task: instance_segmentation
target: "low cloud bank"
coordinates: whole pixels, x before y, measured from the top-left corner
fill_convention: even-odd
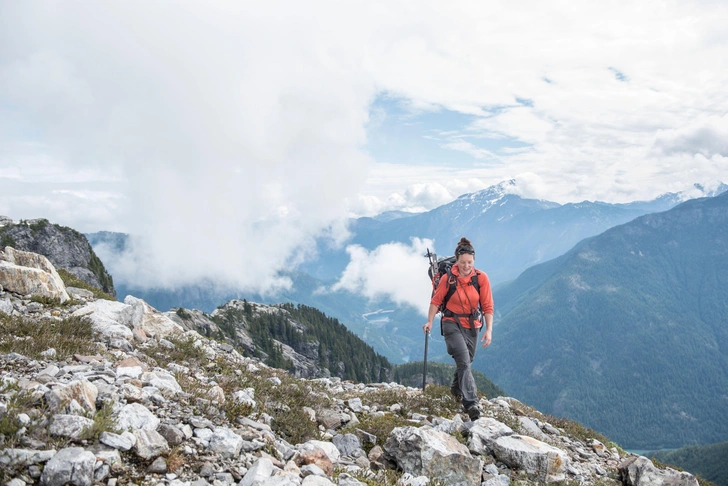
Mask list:
[[[399,305],[408,305],[413,307],[426,317],[432,288],[427,274],[428,262],[423,256],[427,248],[434,249],[432,240],[414,238],[410,245],[399,243],[388,243],[370,251],[358,245],[351,245],[346,248],[351,260],[337,283],[333,286],[332,290],[346,290],[361,294],[370,299],[387,297]]]

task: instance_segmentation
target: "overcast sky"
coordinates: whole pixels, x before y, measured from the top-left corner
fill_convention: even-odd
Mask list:
[[[276,285],[275,271],[310,255],[313,238],[325,231],[345,242],[344,218],[392,209],[424,210],[513,177],[522,195],[562,202],[588,200],[623,202],[685,189],[694,183],[728,179],[728,12],[724,2],[611,2],[333,1],[205,2],[175,1],[0,1],[0,213],[16,219],[42,217],[83,231],[120,230],[147,237],[127,275],[158,284],[189,282],[208,274],[245,286]]]

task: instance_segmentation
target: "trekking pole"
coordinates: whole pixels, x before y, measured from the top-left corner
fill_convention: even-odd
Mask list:
[[[428,340],[429,332],[425,332],[425,344],[424,359],[423,380],[422,388],[423,392],[424,393],[426,385],[427,367]]]

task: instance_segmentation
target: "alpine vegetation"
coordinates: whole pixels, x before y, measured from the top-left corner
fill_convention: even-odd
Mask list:
[[[510,397],[478,397],[484,412],[479,420],[469,421],[445,386],[430,385],[424,391],[394,383],[344,380],[320,364],[288,367],[291,372],[264,364],[272,355],[246,356],[259,337],[242,333],[246,326],[237,326],[235,344],[219,340],[216,328],[208,327],[210,337],[176,323],[169,315],[190,325],[196,319],[216,327],[225,323],[193,310],[163,314],[130,295],[123,303],[96,298],[91,292],[67,287],[53,277],[54,267],[41,255],[5,250],[0,255],[0,480],[3,484],[57,486],[149,484],[170,486],[239,485],[477,485],[575,483],[600,485],[699,484],[695,476],[668,468],[659,469],[647,458],[627,453],[597,433],[573,423],[546,416]],[[257,311],[294,315],[291,307],[256,307]],[[293,361],[295,348],[279,346],[283,359]],[[50,293],[48,300],[32,299],[41,292]]]

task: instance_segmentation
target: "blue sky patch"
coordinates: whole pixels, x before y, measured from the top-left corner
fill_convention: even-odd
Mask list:
[[[608,69],[613,72],[616,79],[621,82],[627,82],[629,81],[629,77],[622,72],[617,69],[613,67],[609,67]]]
[[[366,150],[377,162],[393,164],[434,165],[442,165],[454,167],[470,167],[495,161],[509,149],[525,148],[529,145],[498,133],[473,128],[473,123],[480,117],[442,108],[431,110],[415,109],[407,100],[389,96],[385,94],[378,97],[370,107],[370,119],[367,129],[367,141]],[[489,107],[488,111],[493,117],[509,107]],[[522,106],[533,106],[533,100],[516,98],[517,103]]]

